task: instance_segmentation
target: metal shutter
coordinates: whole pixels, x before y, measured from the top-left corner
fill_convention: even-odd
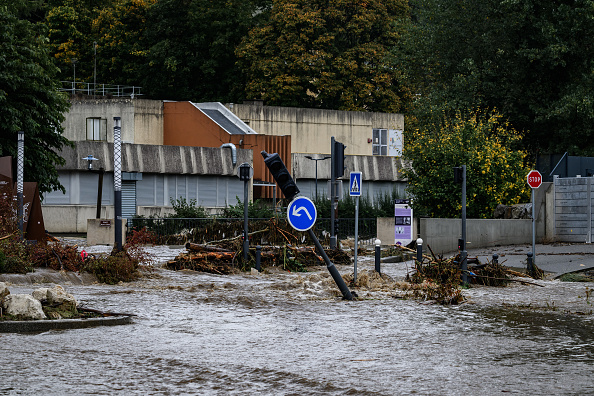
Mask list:
[[[136,181],[122,181],[122,217],[128,219],[134,217],[136,214]]]

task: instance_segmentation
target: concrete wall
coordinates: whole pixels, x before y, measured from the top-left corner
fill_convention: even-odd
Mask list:
[[[402,174],[402,170],[406,164],[401,157],[377,156],[369,155],[365,156],[359,155],[347,155],[345,162],[346,169],[343,178],[348,181],[350,172],[362,172],[362,181],[397,181],[402,182],[406,181]],[[294,178],[299,179],[304,178],[311,179],[315,178],[316,170],[316,161],[305,158],[306,154],[296,153],[292,155],[292,171]],[[331,159],[323,161],[318,161],[317,170],[319,180],[329,180],[331,177]]]
[[[372,128],[378,128],[404,130],[404,116],[400,114],[367,112],[326,110],[267,106],[255,104],[226,104],[229,109],[254,130],[261,134],[274,135],[291,135],[293,153],[321,153],[330,154],[331,150],[330,143],[332,136],[347,146],[345,154],[350,155],[372,155],[372,143],[367,140],[372,138]]]
[[[528,219],[467,219],[467,249],[485,247],[531,243],[532,239],[532,221]],[[426,246],[430,246],[435,254],[439,254],[456,251],[458,244],[458,240],[461,236],[461,219],[436,219],[422,218],[420,221],[420,235]]]
[[[163,144],[163,102],[152,100],[124,98],[120,99],[94,99],[72,100],[70,110],[65,116],[63,124],[65,137],[73,141],[86,141],[87,118],[99,118],[106,119],[107,137],[107,142],[113,142],[113,117],[121,117],[122,125],[122,142],[130,143],[158,145]]]
[[[237,164],[233,166],[231,153],[228,149],[205,147],[164,146],[132,144],[122,144],[122,171],[129,172],[163,173],[174,174],[228,175],[237,175],[238,167],[242,162],[252,162],[252,150],[237,149]],[[104,167],[107,172],[113,172],[113,143],[90,141],[75,142],[74,148],[66,147],[59,153],[66,161],[65,165],[59,166],[57,170],[74,170],[87,171],[87,162],[83,158],[90,154],[99,159],[94,164],[94,168]]]

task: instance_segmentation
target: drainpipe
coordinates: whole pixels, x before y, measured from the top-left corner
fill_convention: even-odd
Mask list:
[[[232,143],[225,143],[221,145],[220,148],[229,148],[231,149],[232,159],[232,164],[235,168],[235,166],[237,162],[237,151],[236,146]]]

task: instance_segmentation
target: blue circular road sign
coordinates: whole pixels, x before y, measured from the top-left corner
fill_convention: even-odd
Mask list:
[[[296,197],[289,205],[287,209],[287,217],[291,226],[298,231],[307,231],[314,225],[317,218],[317,210],[312,200],[306,197]]]

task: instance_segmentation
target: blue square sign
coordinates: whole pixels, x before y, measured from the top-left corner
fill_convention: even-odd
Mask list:
[[[352,172],[350,173],[349,194],[351,196],[361,196],[362,182],[361,172]]]

